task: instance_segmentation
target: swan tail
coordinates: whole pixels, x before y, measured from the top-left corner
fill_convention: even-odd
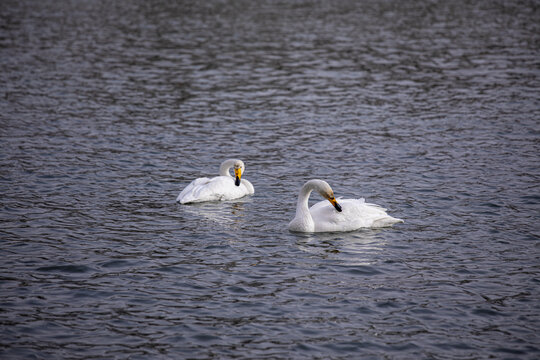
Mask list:
[[[389,227],[397,223],[404,223],[403,219],[394,218],[390,216],[385,216],[387,217],[380,218],[373,221],[373,223],[372,227]]]
[[[210,181],[210,179],[205,177],[206,178],[198,178],[194,180],[180,192],[176,199],[176,202],[180,202],[182,204],[193,202],[197,200],[198,196],[199,189]]]

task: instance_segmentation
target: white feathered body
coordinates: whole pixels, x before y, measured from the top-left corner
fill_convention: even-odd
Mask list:
[[[376,228],[387,227],[399,222],[404,222],[400,219],[394,218],[387,214],[385,209],[375,204],[367,203],[363,198],[357,199],[344,199],[338,198],[337,200],[343,210],[339,212],[326,200],[318,202],[309,208],[309,217],[299,213],[289,224],[290,231],[309,232],[338,232],[351,231],[363,228]]]
[[[193,180],[178,196],[176,200],[182,204],[210,201],[220,201],[237,199],[254,193],[254,189],[252,185],[248,180],[242,179],[239,186],[236,186],[234,178],[227,176],[216,176],[218,177],[210,178],[204,177]]]
[[[375,204],[367,203],[363,198],[357,199],[343,199],[337,198],[338,202],[342,208],[342,212],[338,212],[328,201],[322,201],[315,204],[309,209],[315,225],[314,232],[326,232],[349,231],[356,230],[362,228],[374,228],[387,227],[399,222],[403,222],[403,220],[392,217],[386,213],[386,209]]]

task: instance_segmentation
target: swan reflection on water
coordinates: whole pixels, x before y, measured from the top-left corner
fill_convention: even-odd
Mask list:
[[[309,233],[297,234],[297,239],[296,244],[300,250],[318,256],[332,260],[336,260],[346,265],[371,265],[374,261],[374,257],[387,246],[387,241],[379,235],[385,229],[364,229],[353,232],[345,233]]]
[[[244,205],[244,201],[233,201],[209,202],[191,204],[187,206],[182,206],[182,210],[194,218],[203,219],[219,227],[235,227],[244,222],[245,210]]]

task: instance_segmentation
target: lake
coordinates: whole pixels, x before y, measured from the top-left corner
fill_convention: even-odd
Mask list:
[[[7,359],[477,359],[536,359],[540,357],[540,82],[540,9],[537,1],[244,1],[22,1],[6,1],[0,8],[0,187],[2,194],[0,217],[0,358]],[[304,181],[317,178],[328,181],[337,197],[358,198],[386,207],[389,214],[405,221],[392,227],[341,233],[301,234],[288,232],[287,225],[294,216],[298,193]],[[216,176],[222,160],[241,158],[256,194],[234,201],[184,205],[175,203],[176,195],[196,177]],[[323,199],[312,194],[310,204]]]

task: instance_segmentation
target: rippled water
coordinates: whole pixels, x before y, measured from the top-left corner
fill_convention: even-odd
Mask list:
[[[538,1],[292,1],[118,2],[76,1],[5,1],[0,8],[0,171],[1,205],[0,358],[164,358],[341,358],[436,359],[535,358],[540,357],[539,248],[540,13]],[[338,197],[360,197],[388,208],[389,214],[406,220],[393,228],[334,234],[297,235],[285,228],[294,215],[297,192],[310,177],[328,180]],[[246,164],[245,177],[255,185],[256,194],[239,201],[182,206],[173,202],[181,189],[196,177],[216,175],[222,159],[240,157]]]

